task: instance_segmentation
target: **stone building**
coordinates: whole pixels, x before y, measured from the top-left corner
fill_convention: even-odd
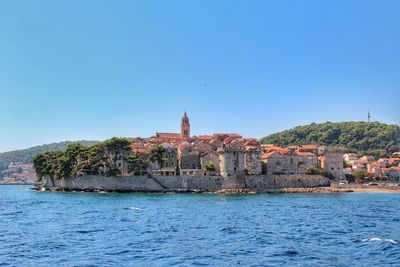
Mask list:
[[[177,133],[156,133],[156,135],[151,138],[157,143],[177,143],[181,141],[181,134]]]
[[[283,171],[287,174],[297,174],[298,172],[298,156],[295,150],[293,149],[283,149],[281,152],[285,160],[284,168],[281,170]]]
[[[322,153],[322,150],[319,150],[319,149],[318,145],[310,144],[306,145],[302,145],[298,146],[297,150],[300,152],[309,152],[314,154],[317,155],[320,153]]]
[[[217,151],[219,155],[220,167],[220,175],[226,177],[233,175],[238,175],[243,174],[245,169],[244,166],[244,149],[241,147],[222,146],[224,147],[218,149]]]
[[[157,132],[154,137],[153,135],[150,139],[156,143],[173,143],[178,144],[183,141],[189,141],[190,137],[190,126],[189,119],[186,112],[185,112],[182,118],[181,124],[180,129],[181,127],[181,132],[179,133],[159,133]]]
[[[121,150],[117,150],[119,151],[115,153],[111,156],[109,156],[108,160],[111,166],[112,165],[113,165],[115,160],[116,166],[119,169],[121,177],[122,176],[127,176],[129,175],[127,159],[128,159],[130,155],[130,151]]]
[[[262,162],[262,170],[263,174],[271,175],[282,174],[287,174],[286,160],[284,156],[278,152],[274,151],[272,151],[261,156]]]
[[[297,158],[297,173],[303,174],[308,170],[306,169],[314,168],[318,168],[318,157],[314,153],[308,152],[302,152],[298,151],[296,152]]]
[[[208,174],[219,175],[220,175],[220,163],[219,154],[218,152],[213,150],[214,151],[209,151],[205,152],[200,155],[201,165],[204,173]],[[216,171],[210,172],[212,173],[206,171],[205,167],[207,164],[211,164],[214,166],[215,170]]]
[[[200,154],[198,149],[187,143],[182,143],[179,147],[178,152],[179,160],[180,174],[183,175],[197,175],[200,170],[201,172],[200,158]]]
[[[243,138],[241,135],[233,133],[216,133],[212,135],[205,135],[191,136],[190,127],[190,121],[186,111],[181,120],[180,129],[180,133],[157,133],[148,139],[134,138],[131,144],[131,151],[136,152],[147,153],[148,149],[160,144],[166,148],[164,155],[164,163],[151,162],[149,168],[151,173],[161,175],[220,175],[225,176],[246,174],[253,175],[258,175],[262,173],[262,168],[261,157],[262,152],[261,145],[256,138]],[[212,174],[209,168],[205,172],[205,165],[212,164],[215,168]]]
[[[250,147],[246,149],[244,153],[244,166],[246,173],[246,174],[253,175],[260,175],[262,172],[261,153],[263,152],[258,148]]]
[[[328,175],[337,180],[343,179],[345,178],[343,168],[343,160],[344,150],[343,148],[335,147],[327,147],[323,156],[320,157],[320,165],[322,170]]]
[[[163,160],[162,165],[161,163],[160,174],[163,175],[176,175],[177,173],[178,162],[177,159],[177,149],[170,144],[166,143],[161,144],[165,149],[165,150],[162,156]]]
[[[198,149],[200,154],[214,150],[214,149],[207,141],[203,140],[196,140],[196,141],[192,143],[195,148]]]

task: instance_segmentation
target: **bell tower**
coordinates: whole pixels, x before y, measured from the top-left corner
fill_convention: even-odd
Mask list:
[[[188,141],[188,140],[190,137],[190,126],[189,119],[187,115],[186,110],[182,119],[181,126],[181,140],[184,141]]]

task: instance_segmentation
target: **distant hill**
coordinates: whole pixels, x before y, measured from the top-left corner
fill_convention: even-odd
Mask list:
[[[337,123],[327,122],[325,123],[313,123],[303,126],[298,126],[294,128],[269,135],[261,139],[261,143],[268,143],[283,146],[302,144],[308,144],[313,143],[321,145],[337,145],[345,147],[349,151],[357,152],[361,154],[373,154],[379,156],[384,156],[400,150],[400,125],[390,125],[378,122],[339,122]]]
[[[12,151],[0,153],[0,171],[6,168],[10,162],[18,162],[31,163],[34,156],[40,153],[52,150],[65,150],[69,144],[76,143],[80,143],[86,146],[92,145],[98,143],[98,141],[89,141],[84,140],[80,141],[67,141],[56,143],[47,144],[33,147],[26,149]]]

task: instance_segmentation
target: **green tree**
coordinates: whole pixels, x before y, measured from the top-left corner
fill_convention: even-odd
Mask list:
[[[135,174],[139,174],[141,170],[142,171],[146,170],[148,167],[148,161],[144,153],[137,152],[132,155],[132,156],[128,158],[128,168],[129,172],[133,172]]]
[[[366,172],[364,171],[356,171],[358,172],[353,172],[353,175],[356,183],[360,184],[372,181],[372,176]]]
[[[86,147],[81,144],[70,144],[67,148],[65,152],[66,159],[68,163],[69,167],[69,174],[75,177],[76,176],[83,171],[83,168],[88,165],[87,164],[89,159],[89,148]]]
[[[308,168],[305,173],[308,175],[323,175],[323,171],[322,170],[317,168],[314,168],[310,167],[312,168]]]
[[[100,143],[90,147],[88,150],[88,159],[89,163],[87,167],[91,169],[91,170],[99,175],[104,175],[107,169],[111,168],[111,167],[108,161],[108,159],[104,143]]]
[[[350,183],[354,183],[355,182],[355,178],[354,175],[350,174],[345,174],[345,176],[346,180]]]
[[[86,148],[80,144],[69,144],[65,151],[51,151],[39,154],[33,158],[35,170],[39,179],[44,176],[48,176],[52,179],[60,179],[64,177],[76,176],[86,170],[90,170],[102,175],[108,175],[112,176],[121,173],[117,165],[116,167],[116,161],[121,159],[126,160],[125,155],[130,154],[130,141],[125,138],[113,138]]]
[[[108,156],[112,161],[113,163],[110,169],[116,169],[117,167],[117,160],[127,160],[127,158],[125,155],[129,153],[130,149],[130,143],[129,139],[125,138],[120,138],[114,137],[105,141],[104,142],[104,147]]]
[[[49,155],[49,153],[43,153],[36,155],[33,159],[33,166],[36,173],[37,180],[39,180],[43,177],[48,174]]]
[[[78,143],[84,145],[86,147],[100,142],[96,141],[77,141],[73,142],[69,141],[64,141],[66,142],[54,143],[32,147],[27,149],[11,151],[0,153],[0,171],[6,169],[8,165],[12,162],[32,163],[34,157],[42,153],[58,150],[61,151],[65,151],[68,145]]]
[[[394,152],[399,151],[400,137],[400,125],[390,125],[377,122],[341,122],[337,123],[327,122],[318,124],[314,123],[308,125],[300,126],[264,137],[260,141],[265,144],[273,144],[283,146],[308,144],[312,142],[322,145],[338,145],[344,147],[347,151],[362,154],[368,153],[378,157],[389,156]]]
[[[207,165],[206,163],[204,167],[206,171],[215,171],[216,169],[214,165],[215,164],[209,163]]]
[[[60,179],[70,175],[70,167],[68,163],[67,158],[64,152],[60,151],[50,151],[45,153],[37,155],[33,160],[34,162],[34,168],[36,172],[38,181],[44,176],[48,176],[51,178]]]
[[[164,147],[160,145],[158,145],[150,149],[148,156],[148,160],[151,162],[156,162],[161,166],[165,159],[163,158],[163,154],[166,151]]]

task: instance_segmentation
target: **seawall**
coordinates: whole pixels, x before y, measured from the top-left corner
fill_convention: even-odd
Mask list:
[[[322,176],[316,175],[277,175],[269,176],[265,175],[233,176],[227,178],[219,176],[135,176],[109,177],[92,175],[77,177],[69,177],[58,180],[52,179],[46,179],[43,184],[37,185],[37,189],[43,190],[64,191],[105,191],[128,192],[231,192],[252,192],[256,193],[265,192],[283,192],[287,188],[313,188],[330,186],[330,180]]]

